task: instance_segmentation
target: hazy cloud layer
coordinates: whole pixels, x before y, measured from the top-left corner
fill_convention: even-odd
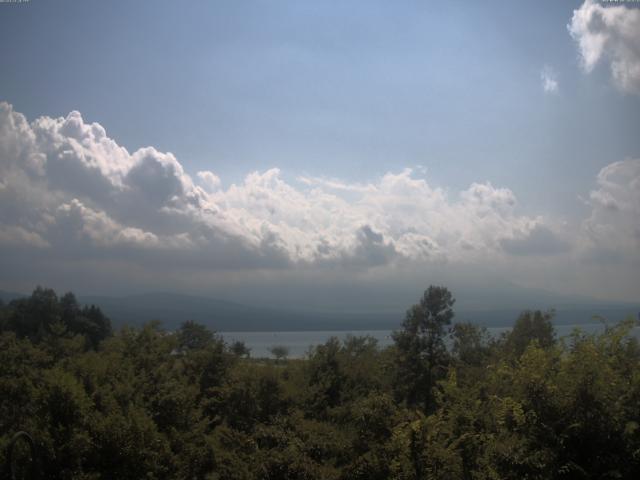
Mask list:
[[[535,225],[531,230],[520,236],[513,238],[500,240],[501,245],[505,252],[514,255],[553,255],[567,252],[570,248],[569,243],[561,239],[548,228],[542,225]]]
[[[615,85],[621,90],[629,93],[640,94],[640,9],[623,5],[605,6],[591,0],[586,0],[580,8],[574,11],[573,17],[568,27],[570,34],[578,43],[584,68],[588,73],[601,61],[608,64]]]
[[[285,271],[299,269],[322,271],[366,271],[383,267],[416,269],[418,265],[472,265],[480,267],[508,262],[510,258],[551,257],[561,254],[603,259],[611,251],[637,262],[640,236],[640,160],[621,161],[605,167],[597,177],[597,185],[588,198],[592,213],[573,232],[556,219],[518,214],[516,195],[509,189],[478,181],[457,194],[432,185],[409,169],[384,175],[371,183],[346,182],[330,178],[302,177],[289,180],[277,169],[250,173],[242,182],[225,187],[215,172],[201,171],[193,179],[174,156],[148,147],[130,153],[110,138],[98,123],[86,123],[77,111],[64,118],[41,117],[30,123],[7,103],[0,103],[0,244],[3,254],[16,251],[47,252],[47,257],[101,263],[115,269],[119,261],[158,272],[247,271]],[[15,272],[5,271],[5,282]]]

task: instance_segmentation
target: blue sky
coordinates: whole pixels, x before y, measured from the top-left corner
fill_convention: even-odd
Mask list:
[[[511,190],[517,199],[514,212],[530,221],[504,233],[505,238],[533,233],[541,217],[556,234],[567,224],[572,225],[571,242],[595,210],[585,199],[598,188],[598,173],[610,164],[640,158],[640,96],[627,84],[616,83],[612,70],[621,42],[638,42],[638,35],[618,36],[619,20],[604,22],[611,39],[593,69],[586,69],[578,40],[588,37],[589,30],[572,36],[567,26],[583,2],[384,2],[380,1],[316,2],[286,1],[151,2],[37,1],[19,5],[0,5],[0,97],[30,122],[41,116],[57,118],[78,110],[86,124],[98,122],[112,139],[131,153],[146,145],[174,155],[186,174],[195,179],[198,171],[210,171],[220,178],[219,189],[242,184],[247,174],[279,168],[279,178],[298,188],[302,178],[335,179],[350,185],[379,184],[385,175],[413,168],[413,178],[424,178],[432,189],[442,188],[451,203],[474,182]],[[541,72],[548,71],[556,83],[556,91],[544,91]],[[110,212],[111,217],[132,229],[140,224]],[[391,243],[398,238],[385,233],[382,223],[372,230]],[[617,18],[636,14],[629,3]],[[591,286],[575,290],[591,296],[598,288]],[[589,11],[586,1],[583,15],[605,15],[599,10]],[[627,289],[625,299],[639,291]]]
[[[424,165],[437,183],[459,189],[478,179],[515,188],[525,208],[574,212],[576,196],[587,190],[601,166],[639,153],[640,100],[621,95],[603,81],[603,71],[587,77],[581,73],[576,48],[565,27],[580,2],[484,2],[479,6],[464,2],[134,2],[33,2],[27,5],[3,8],[0,23],[1,54],[4,65],[0,86],[3,98],[31,118],[41,115],[59,116],[78,109],[87,120],[100,122],[119,143],[132,150],[149,145],[175,154],[188,170],[212,169],[226,181],[238,180],[250,170],[279,167],[288,173],[306,173],[352,179],[369,178],[408,166]],[[540,89],[540,71],[547,64],[557,71],[560,93],[550,98]],[[539,195],[540,184],[545,185],[545,195]]]

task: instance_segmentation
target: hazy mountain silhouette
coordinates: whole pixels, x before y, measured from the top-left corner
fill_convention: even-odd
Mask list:
[[[186,320],[191,320],[204,324],[217,331],[306,330],[350,329],[356,327],[364,329],[382,329],[392,327],[399,322],[396,315],[370,313],[338,315],[334,313],[322,313],[298,310],[267,308],[245,305],[233,302],[203,297],[170,293],[150,293],[123,297],[89,296],[79,296],[81,303],[92,303],[100,306],[116,325],[123,324],[138,324],[153,320],[160,320],[168,328],[175,328]]]
[[[218,331],[359,330],[394,329],[398,328],[409,305],[396,311],[347,313],[340,313],[330,310],[326,311],[254,306],[223,300],[199,296],[159,292],[118,297],[78,295],[80,303],[98,305],[115,325],[139,325],[152,320],[160,320],[166,328],[173,329],[186,320],[196,321]],[[503,308],[470,308],[469,303],[456,310],[455,321],[468,321],[487,326],[511,326],[522,310],[536,308],[545,309],[556,308],[555,324],[581,324],[597,322],[596,315],[606,318],[612,324],[630,315],[636,317],[640,311],[640,304],[605,302],[572,297],[564,297],[542,292],[533,292],[538,301],[531,302],[532,294],[521,293],[522,304],[518,307],[510,305]],[[26,296],[20,293],[0,291],[0,298],[6,303],[13,299]]]

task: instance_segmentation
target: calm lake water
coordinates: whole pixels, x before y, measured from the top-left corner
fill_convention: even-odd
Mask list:
[[[382,347],[392,344],[391,330],[356,330],[352,331],[299,331],[277,332],[220,332],[226,342],[243,341],[251,351],[251,358],[271,357],[269,349],[274,346],[284,346],[289,348],[289,358],[303,358],[308,351],[310,347],[325,343],[332,335],[342,340],[349,335],[358,336],[364,336],[368,335],[378,340],[378,344]],[[579,328],[586,333],[602,332],[605,327],[601,324],[561,325],[556,325],[555,328],[557,337],[563,337],[569,335],[574,329]],[[487,332],[496,337],[506,331],[510,330],[510,327],[489,327]],[[640,339],[640,328],[636,327],[632,333]]]

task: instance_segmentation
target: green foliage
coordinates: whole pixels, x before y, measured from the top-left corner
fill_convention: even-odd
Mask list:
[[[349,336],[342,343],[335,337],[330,338],[325,344],[316,346],[310,353],[306,364],[305,375],[307,382],[305,386],[306,402],[308,410],[318,417],[326,417],[331,413],[336,414],[340,413],[339,407],[358,400],[368,395],[372,392],[381,392],[387,383],[383,368],[372,368],[373,365],[382,363],[376,340],[371,337],[353,337]]]
[[[92,305],[81,307],[72,293],[67,293],[59,299],[53,290],[37,287],[30,297],[11,301],[8,307],[3,307],[0,324],[1,331],[7,330],[15,332],[19,337],[25,337],[37,342],[48,340],[73,337],[79,335],[84,336],[87,345],[96,348],[99,343],[112,334],[110,321],[101,311],[98,307]]]
[[[240,357],[249,357],[250,355],[250,350],[243,341],[236,341],[231,344],[230,350],[237,356]]]
[[[531,342],[535,341],[543,348],[547,348],[551,346],[555,343],[555,334],[551,321],[555,314],[553,310],[546,312],[537,311],[524,311],[517,320],[512,330],[506,337],[505,347],[507,351],[516,357],[520,356]]]
[[[206,348],[212,344],[214,340],[214,334],[204,326],[193,321],[186,321],[181,326],[178,332],[178,346],[181,351],[197,350],[201,350]]]
[[[195,322],[187,322],[175,332],[164,331],[157,322],[111,333],[108,322],[97,308],[80,307],[71,293],[58,298],[54,291],[38,288],[30,298],[0,306],[0,465],[5,463],[6,446],[14,433],[24,429],[35,439],[42,478],[53,479],[302,479],[343,480],[640,478],[640,346],[632,331],[637,323],[630,319],[591,336],[579,331],[557,342],[549,313],[523,312],[511,332],[496,340],[473,324],[453,324],[448,344],[444,339],[452,317],[453,296],[444,287],[432,287],[408,313],[402,330],[394,334],[395,345],[382,350],[371,337],[333,338],[309,351],[306,359],[251,359],[239,345],[227,346],[220,337]]]
[[[279,345],[275,345],[277,346],[272,346],[269,350],[269,351],[275,358],[278,361],[285,359],[289,356],[289,348],[285,346]]]
[[[487,329],[468,322],[456,323],[451,329],[452,349],[452,355],[460,364],[470,366],[481,366],[486,361],[490,351],[489,345],[490,341]]]
[[[446,332],[445,328],[450,324],[454,314],[452,308],[455,301],[451,293],[446,287],[430,286],[424,293],[419,304],[414,305],[407,313],[404,321],[402,330],[394,332],[393,337],[396,349],[397,374],[395,388],[398,398],[404,400],[410,405],[420,405],[429,413],[433,407],[433,398],[432,389],[445,371],[448,364],[448,355],[444,341]]]

